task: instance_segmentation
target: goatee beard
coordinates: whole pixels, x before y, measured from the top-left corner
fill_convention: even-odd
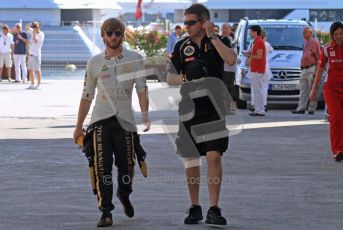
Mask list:
[[[121,42],[120,44],[114,45],[110,46],[112,45],[109,45],[109,48],[114,49],[116,49],[120,47],[121,46]]]

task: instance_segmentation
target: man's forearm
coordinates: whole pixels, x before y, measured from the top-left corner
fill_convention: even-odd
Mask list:
[[[36,34],[34,32],[33,37],[33,42],[35,43],[39,42],[38,41],[36,37]]]
[[[316,72],[314,81],[312,87],[312,89],[317,89],[318,86],[324,72],[324,68],[318,68]]]
[[[183,79],[184,77],[181,75],[180,75],[173,73],[168,72],[167,75],[167,80],[166,80],[169,86],[170,85],[180,85],[184,82]]]
[[[83,124],[84,121],[88,113],[92,102],[91,100],[81,99],[78,113],[78,117],[76,125],[76,128],[82,128]]]
[[[215,39],[212,39],[212,43],[215,47],[221,57],[224,61],[226,63],[230,65],[232,65],[236,63],[237,56],[233,48],[230,48],[225,45],[219,38]]]
[[[138,95],[140,107],[141,108],[141,112],[148,112],[149,106],[149,101],[148,92],[147,90],[143,92]]]

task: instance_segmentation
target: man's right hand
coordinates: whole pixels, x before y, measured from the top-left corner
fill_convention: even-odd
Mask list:
[[[76,127],[73,134],[74,142],[76,145],[77,143],[77,141],[79,137],[83,135],[83,131],[82,128],[80,128]]]
[[[242,51],[243,56],[247,57],[251,55],[250,51]]]
[[[317,101],[316,92],[317,91],[312,89],[310,93],[310,101]]]

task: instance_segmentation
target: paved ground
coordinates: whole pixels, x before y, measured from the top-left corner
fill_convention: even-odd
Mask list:
[[[248,111],[240,110],[245,128],[240,134],[231,137],[229,150],[223,158],[224,176],[220,206],[223,210],[223,214],[229,221],[228,229],[263,229],[318,229],[338,230],[343,229],[343,164],[332,161],[329,148],[328,125],[323,119],[323,111],[318,112],[314,115],[293,115],[287,110],[273,110],[268,112],[268,117],[249,118]],[[95,222],[99,216],[96,199],[91,193],[87,173],[87,161],[71,138],[83,81],[45,81],[41,90],[24,90],[29,85],[19,84],[0,83],[0,211],[0,229],[96,229]],[[118,202],[115,198],[114,225],[110,229],[207,229],[205,224],[189,227],[182,224],[188,204],[188,197],[184,180],[182,163],[176,155],[172,145],[157,121],[168,116],[167,112],[152,111],[150,116],[154,122],[150,132],[142,136],[143,145],[148,152],[149,177],[145,180],[137,170],[134,185],[134,192],[132,198],[136,211],[136,216],[132,219],[126,219]],[[201,183],[201,202],[205,213],[208,207],[207,184]],[[203,161],[202,178],[205,183],[206,161]],[[158,87],[158,84],[151,84],[151,88]]]

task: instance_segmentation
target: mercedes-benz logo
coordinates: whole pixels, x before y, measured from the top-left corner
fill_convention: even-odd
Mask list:
[[[287,72],[285,71],[279,71],[278,76],[279,79],[286,79],[287,77]]]

